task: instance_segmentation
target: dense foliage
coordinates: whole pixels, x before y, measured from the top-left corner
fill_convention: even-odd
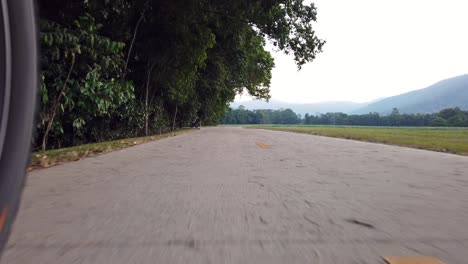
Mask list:
[[[238,107],[240,108],[234,110],[230,108],[226,111],[225,116],[221,119],[220,123],[223,124],[298,124],[302,122],[300,116],[295,113],[290,109],[272,110],[247,110],[242,106]]]
[[[41,100],[36,147],[44,149],[153,133],[164,129],[190,125],[195,122],[210,124],[217,123],[236,94],[246,92],[256,98],[269,99],[269,88],[274,61],[270,53],[264,49],[265,41],[269,41],[280,50],[293,56],[298,67],[315,59],[325,43],[315,35],[312,24],[316,19],[316,9],[313,4],[305,5],[302,0],[271,0],[235,1],[219,0],[215,1],[201,0],[39,0],[40,17],[42,74],[41,79]]]
[[[437,113],[429,114],[400,114],[399,110],[394,108],[391,114],[387,115],[380,115],[377,113],[372,113],[361,115],[349,115],[342,113],[329,113],[317,115],[311,115],[307,114],[302,118],[289,109],[275,110],[247,110],[241,106],[235,110],[230,108],[226,111],[225,115],[221,121],[222,124],[295,124],[318,125],[342,125],[365,126],[431,126],[440,127],[444,126],[457,127],[468,127],[468,111],[463,111],[458,108],[451,108],[445,109]]]

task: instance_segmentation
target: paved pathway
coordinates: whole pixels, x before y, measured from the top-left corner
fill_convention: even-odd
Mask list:
[[[290,133],[236,128],[203,128],[202,130],[31,173],[25,191],[19,217],[2,263],[23,264],[103,263],[315,263],[363,264],[382,262],[381,256],[434,256],[449,264],[468,264],[468,157],[369,143]]]

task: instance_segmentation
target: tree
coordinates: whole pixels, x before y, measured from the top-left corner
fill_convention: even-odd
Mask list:
[[[447,122],[449,126],[457,127],[461,127],[466,126],[467,120],[465,116],[460,112],[453,116],[448,119]]]
[[[312,26],[317,14],[314,4],[304,4],[302,0],[276,0],[230,1],[186,0],[182,1],[162,0],[115,0],[111,1],[55,0],[39,0],[39,6],[45,26],[41,26],[41,39],[44,50],[42,60],[43,69],[41,123],[39,127],[40,144],[43,149],[111,139],[127,136],[147,135],[166,127],[174,128],[190,124],[196,120],[210,124],[219,122],[231,101],[240,93],[247,93],[256,98],[269,100],[271,73],[274,63],[272,55],[264,49],[267,40],[285,53],[293,55],[298,68],[314,59],[320,53],[325,42],[317,37]],[[233,112],[228,119],[239,118],[238,122],[270,122],[274,115],[286,114],[282,112]],[[287,113],[289,122],[295,122],[299,120],[296,114]]]
[[[449,109],[444,109],[439,112],[438,115],[439,116],[447,120],[459,114],[461,114],[461,110],[458,108],[447,108]]]
[[[397,108],[393,108],[391,113],[389,117],[389,125],[394,126],[400,126],[401,124],[401,118],[402,118],[398,109]]]
[[[438,116],[431,120],[431,121],[430,125],[436,127],[440,127],[447,126],[447,121],[443,118],[439,116]]]
[[[42,110],[40,116],[39,127],[42,138],[42,150],[46,149],[50,131],[57,137],[64,133],[64,126],[67,121],[71,124],[76,133],[81,132],[85,124],[92,119],[99,116],[109,115],[120,106],[133,98],[133,87],[131,82],[120,80],[121,72],[120,68],[123,63],[123,56],[122,51],[125,45],[123,43],[115,42],[98,34],[100,25],[96,25],[94,18],[87,14],[74,21],[70,27],[65,27],[52,21],[42,20],[40,25],[41,29],[42,55],[41,60],[45,66],[42,72],[41,87]]]

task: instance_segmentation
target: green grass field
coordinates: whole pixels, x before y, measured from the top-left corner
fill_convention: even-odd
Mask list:
[[[439,128],[417,127],[368,127],[346,126],[275,126],[265,125],[263,126],[248,126],[248,128],[256,128],[301,133],[357,140],[363,141],[389,144],[421,149],[452,153],[462,155],[468,155],[468,128]]]

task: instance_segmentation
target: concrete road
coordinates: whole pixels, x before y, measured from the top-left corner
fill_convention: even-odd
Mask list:
[[[236,128],[205,128],[198,131],[31,173],[25,191],[19,217],[1,263],[61,263],[315,263],[363,264],[368,263],[382,263],[381,256],[434,256],[449,264],[468,264],[468,157],[376,144],[290,133]]]

